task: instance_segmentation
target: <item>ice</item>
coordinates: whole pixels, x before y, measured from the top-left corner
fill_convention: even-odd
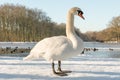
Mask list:
[[[93,47],[102,48],[103,50],[85,52],[85,54],[74,57],[64,61],[62,61],[62,69],[67,70],[71,70],[72,72],[73,73],[68,73],[68,76],[58,76],[53,74],[51,68],[51,63],[48,62],[43,59],[42,58],[38,60],[28,61],[23,61],[23,57],[25,57],[25,54],[27,53],[22,53],[23,56],[20,55],[22,54],[17,55],[17,56],[9,54],[9,55],[0,56],[0,80],[120,80],[120,50],[115,50],[111,51],[107,50],[104,50],[104,48],[119,48],[120,46],[120,45],[114,44],[95,43],[88,43],[84,45],[86,46],[85,47],[95,48]],[[0,47],[4,48],[8,47],[12,47],[13,48],[17,46],[17,47],[24,48],[32,47],[37,43],[35,42],[4,42],[0,42]],[[57,66],[56,67],[57,69]]]
[[[51,68],[51,63],[48,62],[43,59],[36,60],[32,61],[22,61],[23,57],[11,57],[1,56],[0,59],[0,80],[120,80],[120,59],[118,58],[95,58],[90,56],[82,55],[83,56],[78,56],[62,62],[62,68],[66,70],[71,70],[72,72],[73,73],[69,73],[68,76],[61,77],[53,74]]]
[[[20,48],[29,48],[27,47],[31,48],[38,42],[0,42],[0,48],[4,48],[8,47],[13,48],[17,47]]]

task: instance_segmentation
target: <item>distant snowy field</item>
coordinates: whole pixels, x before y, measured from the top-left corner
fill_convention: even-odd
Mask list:
[[[38,60],[30,61],[22,61],[23,57],[12,57],[0,56],[0,80],[120,80],[120,59],[118,58],[95,58],[91,56],[85,55],[81,55],[83,56],[78,56],[65,61],[63,61],[62,66],[63,69],[67,70],[71,70],[72,72],[73,73],[69,73],[68,76],[62,76],[64,77],[57,76],[53,74],[51,68],[51,64],[42,59]]]

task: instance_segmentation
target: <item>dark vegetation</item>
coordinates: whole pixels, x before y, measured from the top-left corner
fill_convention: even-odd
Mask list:
[[[65,23],[58,24],[52,21],[50,17],[46,15],[46,13],[39,9],[31,9],[24,7],[26,6],[19,5],[5,4],[0,6],[0,41],[39,41],[44,38],[47,37],[55,36],[60,35],[65,35]],[[107,28],[101,31],[97,32],[91,32],[89,31],[85,33],[81,33],[79,29],[76,29],[78,35],[85,41],[102,41],[100,42],[109,41],[120,41],[120,16],[116,16],[118,17],[114,17],[110,22]]]
[[[59,25],[56,23],[51,21],[50,17],[46,16],[46,13],[41,10],[37,9],[31,9],[27,8],[24,6],[19,5],[15,5],[5,4],[6,5],[1,5],[0,8],[0,34],[1,38],[0,36],[0,41],[38,41],[42,39],[42,38],[58,35],[65,35],[65,29],[64,24],[59,24]]]
[[[107,41],[115,41],[120,42],[120,16],[116,16],[118,17],[113,17],[113,19],[108,23],[107,28],[101,31],[97,31],[99,32],[95,31],[93,32],[89,31],[84,34],[84,35],[88,36],[86,37],[88,41],[98,41],[102,42]]]

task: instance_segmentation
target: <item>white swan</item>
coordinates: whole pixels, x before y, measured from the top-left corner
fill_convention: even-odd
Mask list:
[[[75,7],[71,8],[68,12],[67,16],[66,31],[66,35],[68,36],[56,36],[48,38],[46,38],[37,43],[33,48],[28,56],[23,59],[26,60],[31,59],[38,58],[42,57],[48,61],[50,61],[52,64],[53,73],[60,75],[66,75],[61,69],[61,60],[62,60],[76,56],[82,52],[84,47],[83,48],[83,43],[82,39],[79,39],[81,38],[77,36],[74,29],[74,15],[78,15],[79,16],[83,19],[84,19],[82,10],[81,9],[77,7]],[[54,68],[54,61],[58,60],[56,61],[58,61],[58,68],[59,72],[56,72]]]

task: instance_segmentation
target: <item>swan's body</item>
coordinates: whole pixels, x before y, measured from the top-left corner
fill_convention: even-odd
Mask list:
[[[63,36],[54,36],[56,37],[46,38],[36,44],[36,46],[31,50],[30,55],[29,54],[27,58],[26,56],[26,59],[30,59],[43,57],[44,58],[48,61],[61,60],[63,60],[77,55],[80,54],[83,49],[83,48],[80,47],[84,45],[83,44],[82,42],[81,46],[74,46],[74,48],[72,43],[67,37]],[[78,45],[83,41],[81,40],[79,41],[77,42],[79,42]]]
[[[84,47],[83,48],[83,43],[82,39],[79,39],[81,38],[77,36],[74,29],[74,16],[75,14],[79,14],[81,18],[82,17],[83,18],[82,14],[83,14],[80,8],[74,7],[75,8],[71,8],[68,13],[67,16],[66,31],[66,35],[68,36],[56,36],[48,38],[46,38],[37,43],[34,48],[33,48],[28,56],[23,59],[31,59],[38,58],[42,57],[48,61],[52,62],[56,60],[59,61],[69,58],[76,56],[82,52]]]

